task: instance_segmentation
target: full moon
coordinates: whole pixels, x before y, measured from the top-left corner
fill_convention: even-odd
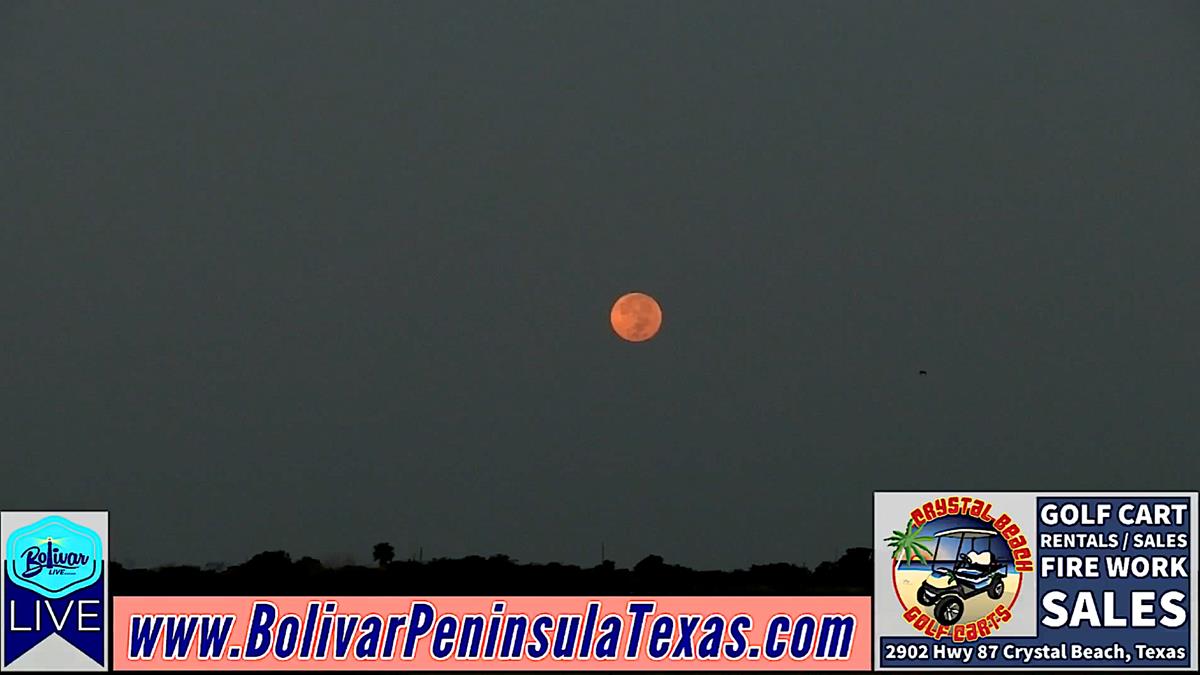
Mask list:
[[[656,300],[647,294],[632,291],[618,298],[611,309],[610,317],[611,325],[618,336],[630,342],[642,342],[654,337],[660,329],[662,321],[662,311]]]

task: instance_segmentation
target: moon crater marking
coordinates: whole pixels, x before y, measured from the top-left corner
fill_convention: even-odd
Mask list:
[[[661,308],[655,299],[645,293],[631,292],[620,297],[614,304],[610,313],[610,322],[617,335],[630,342],[643,342],[655,336],[661,327],[662,319]]]

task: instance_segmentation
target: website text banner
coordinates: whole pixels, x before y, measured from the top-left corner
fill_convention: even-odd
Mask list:
[[[725,670],[868,670],[870,666],[870,597],[132,597],[114,597],[113,662],[115,670]]]
[[[1197,665],[1197,494],[1193,492],[1061,492],[919,493],[877,492],[875,496],[874,613],[876,668],[929,671],[939,669],[1121,670],[1195,670]]]

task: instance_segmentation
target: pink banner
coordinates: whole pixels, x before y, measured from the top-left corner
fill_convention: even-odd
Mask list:
[[[867,670],[870,666],[870,597],[503,597],[267,597],[114,597],[113,665],[115,670],[657,670]]]

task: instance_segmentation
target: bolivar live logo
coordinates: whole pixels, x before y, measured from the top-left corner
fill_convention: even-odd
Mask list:
[[[939,640],[949,637],[954,642],[971,642],[990,635],[1012,619],[1012,609],[1021,590],[1022,574],[1034,571],[1029,542],[1020,525],[1008,513],[994,513],[992,502],[966,495],[955,495],[928,500],[912,509],[904,530],[895,530],[884,540],[893,551],[892,588],[903,610],[903,620],[924,635]]]
[[[0,525],[5,542],[4,555],[2,668],[6,671],[35,670],[98,670],[107,668],[107,605],[105,552],[107,533],[107,513],[44,514],[40,513],[4,512]]]

